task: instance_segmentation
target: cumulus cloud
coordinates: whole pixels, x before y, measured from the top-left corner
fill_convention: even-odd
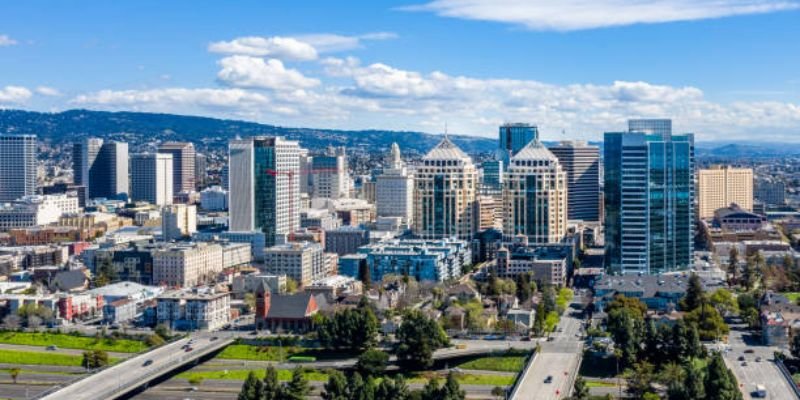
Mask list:
[[[286,68],[280,60],[276,59],[265,60],[261,58],[239,55],[222,58],[218,63],[222,67],[217,76],[220,81],[230,86],[279,90],[289,90],[310,88],[320,84],[319,80],[306,77],[297,70]]]
[[[249,37],[242,37],[229,41],[212,42],[208,47],[209,52],[227,54],[234,54],[254,56],[267,56],[284,60],[299,61],[304,61],[315,60],[318,55],[316,50],[312,45],[291,37],[261,37],[251,36]]]
[[[506,23],[517,25],[534,30],[551,30],[566,31],[648,23],[659,23],[697,20],[751,14],[757,14],[796,9],[800,8],[800,3],[796,0],[653,0],[649,1],[633,0],[557,0],[434,0],[424,4],[409,6],[401,9],[413,11],[429,11],[445,17]]]
[[[3,34],[4,35],[0,35],[0,47],[11,46],[18,44],[18,42],[10,37],[10,36]]]
[[[4,88],[0,88],[0,104],[14,104],[21,103],[26,101],[32,97],[32,92],[28,89],[24,87],[18,86],[5,86]]]
[[[35,90],[37,94],[39,94],[45,96],[55,97],[60,96],[62,95],[59,90],[56,89],[51,87],[45,86],[38,86]]]
[[[163,89],[139,90],[104,90],[80,95],[71,100],[71,104],[122,107],[131,107],[138,108],[142,106],[149,110],[152,106],[163,107],[167,109],[173,109],[177,106],[193,106],[217,108],[247,108],[255,106],[263,106],[269,104],[269,98],[263,94],[237,89],[223,89],[201,88],[192,89],[184,88],[165,88]]]
[[[290,61],[309,61],[317,59],[319,53],[330,53],[356,49],[363,46],[363,41],[389,40],[397,37],[396,33],[386,32],[374,32],[360,35],[343,35],[327,33],[302,35],[287,37],[278,36],[270,37],[251,36],[236,38],[230,41],[220,41],[209,44],[208,51],[216,53],[267,57]]]

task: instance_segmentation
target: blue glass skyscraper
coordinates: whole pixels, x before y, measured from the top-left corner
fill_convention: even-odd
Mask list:
[[[508,165],[510,158],[532,141],[538,139],[538,127],[527,123],[507,123],[499,127],[499,142],[498,151],[499,155],[497,159],[503,161],[506,166]]]
[[[628,132],[606,133],[604,148],[605,170],[604,179],[606,223],[605,239],[606,253],[606,267],[610,272],[633,273],[657,273],[691,268],[692,264],[694,179],[694,134],[672,135],[670,120],[631,120]]]

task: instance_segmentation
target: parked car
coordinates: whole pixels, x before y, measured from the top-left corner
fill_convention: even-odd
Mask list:
[[[744,350],[745,355],[746,354],[750,354],[754,353],[754,350],[752,349],[748,349]]]
[[[740,361],[745,361],[745,357],[743,356],[739,356],[737,360]]]

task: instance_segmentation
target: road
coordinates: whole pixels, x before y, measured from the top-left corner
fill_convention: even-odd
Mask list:
[[[218,348],[229,341],[224,339],[211,340],[213,335],[205,333],[194,336],[191,346],[193,350],[189,353],[180,348],[190,342],[189,338],[182,339],[129,359],[123,362],[100,371],[71,385],[51,393],[43,398],[48,400],[65,399],[113,399],[121,393],[139,386],[154,378],[180,366],[196,358],[200,355]],[[152,362],[148,365],[144,365],[148,360]]]
[[[741,325],[731,325],[728,348],[730,349],[724,356],[725,362],[735,375],[743,392],[744,399],[753,399],[751,394],[755,389],[757,384],[763,384],[767,390],[767,399],[783,400],[798,399],[789,383],[773,361],[773,352],[779,348],[762,345],[745,331]],[[744,357],[747,366],[743,366],[740,357]],[[745,350],[752,350],[754,353],[744,353]],[[761,357],[762,361],[756,362],[756,357]]]
[[[554,400],[568,397],[580,365],[580,360],[583,349],[583,343],[581,337],[582,322],[580,318],[581,313],[576,309],[581,304],[574,301],[562,317],[558,327],[560,331],[553,334],[553,341],[541,341],[541,350],[535,357],[532,364],[526,371],[520,382],[513,400]],[[552,376],[552,382],[544,383],[548,376]]]

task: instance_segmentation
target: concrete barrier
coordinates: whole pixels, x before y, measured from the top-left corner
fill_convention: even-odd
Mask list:
[[[538,354],[538,351],[533,351],[529,358],[529,359],[524,368],[517,376],[511,391],[507,399],[514,399],[516,396],[519,389],[520,383],[522,379],[528,372],[528,371],[533,364]]]
[[[774,361],[777,365],[779,370],[780,370],[784,377],[788,381],[794,392],[796,398],[800,398],[800,390],[794,380],[790,372],[781,360],[775,359]]]

